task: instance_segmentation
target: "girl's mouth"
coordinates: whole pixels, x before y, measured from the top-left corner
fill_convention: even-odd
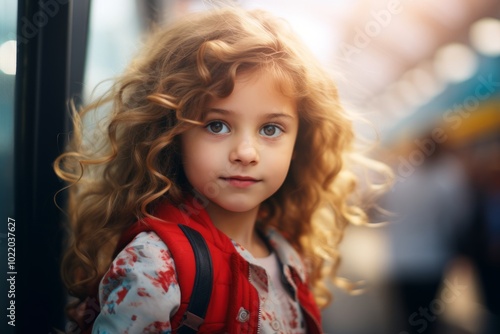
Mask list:
[[[246,188],[257,183],[262,181],[248,176],[240,176],[236,175],[238,176],[221,177],[221,179],[227,182],[232,186],[239,188]]]

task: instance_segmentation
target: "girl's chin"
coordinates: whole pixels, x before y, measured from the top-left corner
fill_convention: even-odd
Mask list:
[[[233,213],[246,213],[251,211],[258,210],[259,206],[260,206],[260,202],[256,202],[241,200],[223,201],[215,200],[210,203],[225,211]]]

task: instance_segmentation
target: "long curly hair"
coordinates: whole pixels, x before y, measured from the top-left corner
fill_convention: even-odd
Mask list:
[[[335,280],[340,258],[338,246],[348,223],[362,224],[368,222],[365,210],[353,200],[357,178],[351,168],[354,164],[376,169],[378,165],[355,154],[352,121],[340,104],[337,89],[331,77],[297,37],[286,22],[263,11],[223,8],[194,14],[154,33],[128,68],[104,97],[74,113],[74,130],[67,150],[55,160],[55,170],[58,176],[68,183],[70,234],[67,251],[62,262],[62,276],[71,294],[83,299],[94,288],[110,265],[117,239],[124,230],[136,221],[154,215],[155,207],[160,202],[180,203],[191,188],[182,170],[179,140],[181,134],[193,126],[198,126],[205,106],[214,98],[224,98],[231,94],[236,79],[240,74],[264,71],[274,77],[281,91],[295,99],[299,117],[299,128],[293,161],[285,181],[279,190],[262,204],[263,218],[259,224],[276,227],[300,253],[308,267],[311,287],[321,308],[332,299],[324,277]],[[110,109],[102,122],[92,124],[93,112],[101,113],[105,105]]]

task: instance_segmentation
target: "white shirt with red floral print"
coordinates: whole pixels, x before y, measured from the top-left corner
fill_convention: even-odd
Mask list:
[[[100,283],[99,296],[101,311],[95,321],[92,333],[106,334],[129,333],[172,333],[170,319],[178,310],[180,303],[180,290],[176,274],[174,262],[166,245],[155,232],[141,232],[118,254]],[[304,281],[305,275],[304,267],[298,255],[288,242],[275,230],[269,229],[265,235],[274,252],[268,257],[256,259],[245,249],[233,241],[233,245],[239,253],[250,265],[250,280],[258,292],[260,299],[260,333],[298,334],[307,332],[299,304],[284,288],[281,278],[282,271],[289,282],[292,282],[289,266],[293,268]],[[278,257],[284,267],[279,269]]]

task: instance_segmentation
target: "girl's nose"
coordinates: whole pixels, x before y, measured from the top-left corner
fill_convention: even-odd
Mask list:
[[[238,142],[231,152],[229,158],[232,163],[238,163],[243,165],[247,165],[254,164],[258,163],[260,158],[259,155],[258,148],[255,142],[249,139],[245,139]]]

